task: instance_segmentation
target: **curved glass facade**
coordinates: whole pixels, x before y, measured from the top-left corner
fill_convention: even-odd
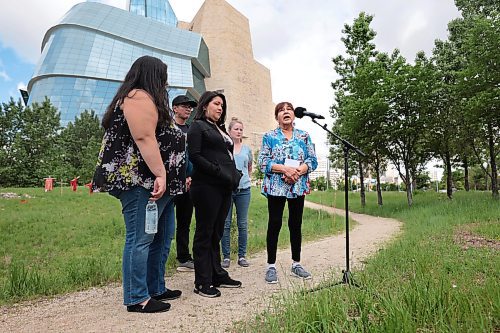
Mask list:
[[[75,116],[87,109],[93,109],[98,115],[102,115],[132,63],[140,56],[149,55],[159,58],[168,65],[169,99],[183,93],[188,93],[195,98],[205,91],[204,78],[210,75],[209,59],[206,45],[200,35],[189,31],[183,30],[112,7],[98,3],[86,2],[74,6],[63,18],[60,23],[50,29],[45,35],[42,48],[42,53],[34,74],[28,85],[30,96],[29,102],[41,102],[47,95],[60,112],[63,125],[74,120]]]

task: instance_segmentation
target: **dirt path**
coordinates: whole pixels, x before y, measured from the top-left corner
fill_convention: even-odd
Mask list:
[[[345,233],[304,244],[302,250],[302,264],[314,275],[312,280],[304,282],[289,275],[290,263],[290,249],[282,249],[278,251],[277,261],[280,283],[275,285],[269,285],[264,282],[264,277],[266,262],[266,253],[262,252],[250,258],[251,266],[247,268],[242,268],[232,262],[229,272],[230,276],[243,282],[243,289],[221,289],[222,296],[214,299],[203,298],[193,293],[193,273],[176,273],[167,279],[167,283],[170,288],[180,289],[184,292],[180,299],[171,301],[172,307],[170,311],[158,314],[147,314],[127,313],[122,303],[121,286],[117,284],[56,297],[52,299],[19,304],[9,307],[0,307],[0,332],[164,332],[222,332],[231,327],[232,322],[250,319],[267,307],[271,296],[286,289],[302,286],[311,287],[319,283],[326,277],[333,276],[341,279],[340,270],[345,267]],[[396,220],[351,213],[351,218],[359,223],[350,233],[350,251],[351,267],[362,264],[363,260],[374,253],[399,232],[401,224]],[[344,211],[306,202],[306,207],[324,210],[344,216]]]

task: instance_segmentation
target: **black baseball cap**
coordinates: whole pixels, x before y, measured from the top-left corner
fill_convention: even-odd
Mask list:
[[[190,100],[187,96],[183,95],[178,95],[180,96],[175,97],[172,102],[172,106],[179,105],[188,105],[194,108],[195,107],[197,106],[197,102]]]

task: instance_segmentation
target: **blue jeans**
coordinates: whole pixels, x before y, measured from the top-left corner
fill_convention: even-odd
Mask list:
[[[165,209],[166,219],[166,223],[164,237],[164,250],[162,254],[162,260],[161,267],[163,276],[165,275],[165,271],[166,265],[170,251],[171,243],[174,238],[175,234],[175,221],[174,204],[174,200],[171,196],[172,199]]]
[[[170,241],[175,230],[172,226],[166,227],[173,222],[168,223],[173,207],[173,196],[165,195],[156,202],[158,206],[158,232],[154,234],[145,234],[145,208],[151,192],[142,187],[135,187],[126,191],[114,191],[110,194],[120,199],[126,227],[126,238],[124,247],[122,269],[123,283],[124,305],[131,305],[138,304],[154,296],[164,293],[166,289],[164,279],[165,267],[163,260],[166,250],[165,239],[170,231]]]
[[[248,211],[250,202],[251,194],[250,188],[246,188],[244,189],[239,189],[232,192],[232,201],[225,223],[223,236],[221,240],[222,252],[224,258],[230,258],[230,231],[232,219],[232,215],[233,201],[236,208],[238,235],[238,258],[246,257],[248,232]]]

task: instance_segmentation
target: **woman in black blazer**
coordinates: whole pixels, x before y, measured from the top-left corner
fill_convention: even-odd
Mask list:
[[[230,278],[228,272],[221,267],[220,242],[223,234],[224,222],[230,207],[232,190],[238,186],[242,174],[236,168],[233,155],[233,142],[227,133],[224,125],[227,105],[224,94],[208,91],[201,96],[194,121],[190,126],[187,137],[189,158],[194,167],[190,192],[195,209],[196,227],[193,244],[193,252],[195,271],[195,287],[194,292],[205,297],[217,297],[221,295],[218,287],[236,288],[241,287],[241,282]]]

